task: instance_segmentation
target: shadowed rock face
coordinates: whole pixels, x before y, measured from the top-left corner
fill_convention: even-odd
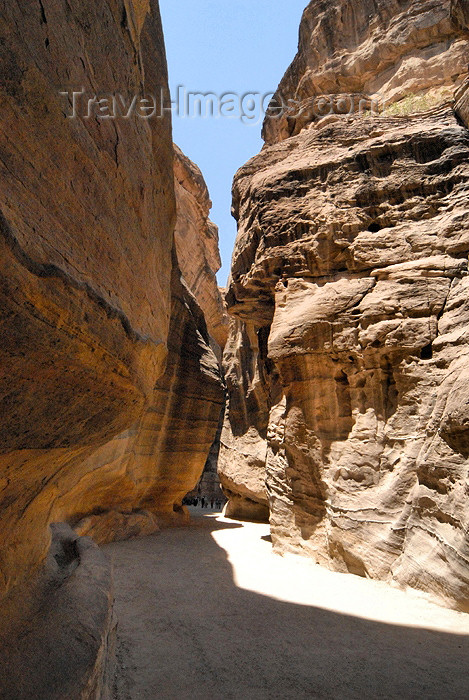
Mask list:
[[[166,370],[156,383],[148,407],[131,429],[119,435],[93,454],[85,465],[85,475],[57,503],[58,510],[73,502],[75,528],[81,535],[91,535],[97,542],[106,542],[139,534],[148,534],[162,525],[185,522],[187,518],[185,511],[180,507],[184,495],[193,488],[201,475],[217,430],[220,415],[224,402],[224,393],[217,358],[212,350],[203,315],[192,294],[182,279],[176,263],[173,269],[171,319]],[[97,514],[81,519],[87,512]]]
[[[114,655],[116,632],[116,619],[113,610],[114,591],[110,560],[89,538],[78,537],[67,524],[52,525],[52,542],[42,574],[34,584],[34,595],[26,597],[22,591],[20,615],[9,615],[10,609],[2,609],[0,670],[1,674],[0,693],[1,700],[27,700],[31,698],[46,700],[97,698],[104,700],[109,699],[115,663]]]
[[[175,234],[175,256],[173,262],[171,318],[167,345],[168,355],[164,374],[156,382],[147,407],[129,430],[125,430],[92,454],[85,467],[85,474],[65,496],[65,501],[74,503],[72,521],[81,535],[90,535],[99,543],[155,532],[159,526],[186,523],[189,517],[181,505],[184,496],[198,481],[216,436],[224,395],[218,358],[227,333],[227,317],[215,274],[220,265],[217,228],[207,219],[211,204],[205,182],[199,169],[175,146],[175,176],[177,211]]]
[[[450,108],[441,107],[419,114],[397,117],[328,116],[293,137],[266,148],[238,172],[234,186],[234,208],[239,227],[227,299],[230,313],[235,317],[225,353],[230,402],[223,439],[227,450],[221,465],[223,483],[234,492],[233,512],[239,499],[251,498],[263,507],[268,499],[274,547],[301,552],[334,569],[387,580],[423,589],[448,604],[469,611],[467,478],[469,450],[467,403],[468,310],[467,306],[468,254],[469,133]],[[319,60],[309,47],[303,25],[302,61],[334,62],[343,49],[335,49],[334,29],[327,33],[329,48]],[[310,3],[305,18],[320,10],[328,17],[324,3]],[[413,18],[407,3],[377,3],[390,8],[399,4]],[[261,333],[266,349],[261,353],[255,340]],[[412,4],[430,10],[433,2]],[[234,477],[229,462],[240,465]]]
[[[223,359],[225,379],[229,396],[229,410],[226,414],[221,439],[218,468],[221,483],[225,494],[229,499],[225,514],[242,519],[267,520],[269,515],[267,494],[265,482],[266,441],[269,418],[269,406],[271,402],[269,367],[267,359],[267,347],[268,329],[258,328],[252,323],[233,318],[230,325],[230,332]]]

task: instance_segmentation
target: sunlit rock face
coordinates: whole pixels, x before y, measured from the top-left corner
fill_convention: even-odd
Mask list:
[[[141,414],[165,365],[171,306],[171,257],[175,211],[170,120],[128,119],[107,120],[68,118],[72,108],[58,92],[81,87],[94,96],[97,82],[105,93],[141,94],[142,85],[167,85],[166,63],[157,2],[137,35],[130,31],[123,1],[86,3],[72,10],[66,3],[6,3],[0,11],[1,112],[0,171],[1,203],[0,232],[1,297],[0,462],[0,596],[24,576],[29,575],[45,557],[50,537],[47,525],[54,517],[54,503],[86,473],[83,466],[93,451],[133,424]],[[62,508],[64,516],[75,507],[70,503]]]
[[[220,349],[224,348],[227,338],[229,321],[227,315],[223,298],[217,283],[216,274],[222,265],[218,245],[218,228],[208,217],[212,205],[207,187],[200,169],[175,146],[174,170],[175,174],[175,186],[177,209],[177,218],[175,232],[175,239],[178,261],[185,280],[195,297],[204,314],[209,334],[216,342]]]
[[[301,552],[332,568],[421,588],[448,605],[469,611],[468,472],[467,360],[469,353],[469,308],[467,304],[469,238],[469,132],[450,106],[440,106],[422,113],[399,116],[332,115],[314,122],[297,135],[267,147],[237,173],[234,186],[234,210],[239,226],[227,299],[233,321],[224,359],[230,398],[224,441],[239,467],[230,485],[237,499],[247,495],[262,506],[268,501],[275,549]],[[310,3],[301,30],[300,53],[283,82],[284,87],[302,61],[324,71],[344,54],[335,25],[336,3]],[[402,36],[413,37],[412,23],[405,32],[404,18],[414,21],[416,12],[445,12],[450,27],[449,3],[377,3],[389,10],[388,29],[400,27]],[[318,17],[329,18],[326,47],[314,51]],[[458,25],[449,44],[462,40]],[[225,454],[221,472],[230,461],[230,454]],[[382,19],[370,17],[371,26]]]
[[[208,221],[209,197],[199,171],[177,150],[175,167],[169,110],[160,118],[84,119],[81,111],[72,119],[72,107],[60,92],[76,89],[92,97],[98,89],[107,95],[119,94],[128,99],[148,93],[168,97],[166,60],[157,1],[115,0],[70,6],[66,3],[7,4],[0,11],[0,64],[1,68],[0,153],[1,341],[0,358],[0,599],[34,576],[45,561],[50,542],[49,523],[66,522],[101,542],[156,530],[162,524],[185,521],[186,515],[180,507],[182,497],[197,483],[216,433],[225,394],[214,350],[223,342],[223,308],[214,275],[219,265],[216,230]],[[198,255],[178,261],[178,243],[183,236]]]
[[[466,0],[330,0],[313,0],[305,9],[300,28],[299,51],[280,84],[273,103],[273,115],[278,117],[265,120],[263,137],[270,144],[297,134],[310,123],[320,117],[321,107],[311,108],[311,97],[334,94],[333,104],[328,103],[321,111],[348,111],[353,103],[355,112],[360,104],[365,106],[369,97],[382,108],[412,96],[421,110],[452,98],[454,87],[467,75],[469,46],[467,33],[468,13]],[[279,119],[274,105],[287,104],[293,99],[292,109]]]

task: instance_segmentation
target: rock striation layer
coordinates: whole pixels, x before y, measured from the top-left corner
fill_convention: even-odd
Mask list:
[[[468,474],[469,424],[466,399],[469,315],[467,300],[469,237],[469,132],[464,125],[463,71],[458,58],[469,37],[462,21],[464,3],[395,2],[357,3],[312,1],[304,13],[300,35],[300,51],[278,89],[286,96],[314,97],[321,91],[368,90],[374,83],[385,97],[443,85],[422,67],[423,55],[459,90],[459,119],[450,104],[400,116],[329,115],[312,121],[293,137],[266,124],[267,147],[236,174],[232,202],[239,225],[227,301],[233,319],[224,359],[230,398],[222,441],[221,480],[231,498],[233,515],[248,499],[269,510],[275,549],[299,551],[336,570],[387,580],[424,590],[446,604],[469,612]],[[411,57],[419,59],[414,73],[424,81],[415,87],[406,71]]]
[[[166,63],[157,3],[153,3],[138,37],[132,29],[123,1],[87,4],[73,10],[59,2],[3,5],[0,15],[0,59],[2,75],[0,125],[1,139],[0,162],[1,329],[0,490],[1,498],[0,597],[25,576],[30,576],[46,555],[50,537],[47,525],[58,517],[54,504],[85,474],[91,453],[135,422],[145,408],[155,384],[165,367],[171,307],[171,261],[175,212],[172,159],[171,125],[169,120],[70,118],[71,107],[59,93],[79,85],[92,97],[98,88],[108,93],[140,94],[142,84],[167,86]],[[76,506],[72,501],[61,505],[60,518],[67,518]]]
[[[424,104],[429,107],[452,97],[454,88],[468,74],[467,0],[322,0],[314,0],[305,9],[300,28],[298,53],[281,82],[272,103],[271,118],[266,119],[263,132],[264,140],[270,144],[297,134],[310,123],[317,120],[325,113],[356,111],[361,105],[364,110],[371,99],[379,110],[405,99]],[[290,105],[288,109],[281,113],[278,108],[282,105]],[[311,99],[327,96],[323,103]]]
[[[207,187],[200,169],[175,145],[175,157],[174,164],[177,211],[175,238],[177,256],[183,276],[204,314],[209,334],[216,342],[220,350],[224,348],[227,339],[229,322],[222,295],[217,283],[216,272],[221,268],[221,260],[218,245],[218,228],[208,217],[212,205]]]
[[[92,535],[98,543],[153,532],[162,525],[185,522],[188,516],[181,506],[183,496],[197,483],[216,435],[225,395],[216,354],[224,340],[224,310],[214,276],[219,263],[216,228],[208,222],[209,198],[200,171],[173,146],[168,108],[162,118],[144,119],[135,112],[128,118],[101,118],[96,106],[99,95],[120,95],[124,101],[159,93],[169,102],[165,52],[157,0],[115,0],[71,5],[50,0],[46,2],[3,4],[0,13],[0,302],[0,609],[19,635],[28,605],[41,604],[44,615],[50,606],[67,606],[67,591],[79,584],[81,597],[101,584],[88,572],[78,551],[87,540],[66,538],[65,553],[56,552],[58,561],[70,556],[73,566],[65,566],[56,599],[41,598],[40,582],[46,579],[56,523],[71,524],[79,535]],[[110,606],[88,630],[98,644],[88,648],[81,678],[100,673],[110,628]],[[55,697],[98,697],[99,689],[84,688],[74,674],[74,692],[58,687]],[[40,615],[28,632],[32,648],[42,649]],[[31,697],[21,687],[11,690],[18,677],[1,678],[11,697]],[[81,630],[66,649],[80,657]],[[109,585],[102,580],[107,602],[113,601]],[[197,252],[189,259],[185,254],[188,247]],[[68,633],[72,639],[76,631],[72,623]],[[75,622],[78,631],[82,622],[78,613]]]
[[[157,380],[148,406],[135,424],[93,453],[84,467],[84,475],[59,500],[56,507],[62,509],[71,501],[74,505],[72,521],[79,535],[91,535],[96,542],[101,543],[156,531],[160,525],[180,524],[186,522],[188,517],[181,504],[184,497],[196,484],[202,472],[216,434],[220,415],[224,402],[224,391],[221,381],[219,364],[210,344],[210,339],[202,312],[181,276],[176,261],[173,270],[171,320],[168,339],[168,357],[164,374]]]

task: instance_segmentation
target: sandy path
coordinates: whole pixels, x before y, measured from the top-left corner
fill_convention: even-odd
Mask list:
[[[441,609],[414,595],[394,590],[383,584],[352,576],[331,573],[297,556],[277,557],[271,553],[267,526],[237,523],[212,516],[196,517],[191,528],[166,531],[144,539],[109,545],[105,549],[114,558],[118,617],[118,668],[115,693],[116,700],[187,700],[195,698],[245,700],[322,698],[353,699],[387,698],[457,700],[469,699],[469,616]]]

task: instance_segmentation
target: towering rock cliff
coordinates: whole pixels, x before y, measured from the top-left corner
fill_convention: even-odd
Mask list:
[[[469,39],[466,2],[314,1],[304,10],[298,54],[282,81],[263,130],[268,146],[237,173],[234,185],[234,211],[239,227],[227,300],[233,320],[224,360],[230,401],[222,437],[221,480],[230,498],[229,512],[243,516],[247,510],[262,518],[268,506],[275,549],[301,552],[332,568],[420,588],[449,605],[469,611],[468,474],[469,416],[467,411],[469,310],[467,304],[469,236],[469,139],[465,79],[468,71]],[[378,94],[384,111],[379,115],[342,109],[341,104],[369,103]],[[329,113],[317,109],[318,98],[326,93]],[[279,114],[277,105],[293,100],[289,114]],[[447,100],[457,90],[457,106]]]
[[[1,269],[0,422],[0,575],[1,697],[97,697],[106,675],[106,647],[112,643],[112,598],[109,566],[96,548],[76,534],[91,534],[100,542],[155,530],[161,524],[184,521],[181,499],[197,482],[216,434],[224,396],[216,354],[224,339],[223,307],[214,277],[218,264],[216,228],[208,221],[209,198],[199,171],[173,146],[168,97],[166,60],[157,0],[119,0],[72,3],[45,1],[1,4],[0,13],[0,262]],[[148,104],[139,100],[156,95],[156,114],[146,119]],[[180,243],[183,239],[198,255],[185,258]]]
[[[171,257],[175,211],[170,121],[73,119],[60,92],[77,85],[94,96],[96,75],[104,91],[140,94],[144,69],[147,82],[166,86],[166,68],[160,23],[156,6],[138,35],[129,28],[124,2],[100,3],[72,12],[67,5],[52,3],[4,4],[0,18],[2,82],[0,181],[1,190],[2,340],[1,474],[2,481],[0,590],[2,594],[37,566],[45,556],[49,539],[48,525],[56,499],[80,476],[80,466],[94,450],[137,420],[165,366],[171,302]],[[107,45],[112,46],[117,60],[109,61]]]
[[[453,97],[454,87],[468,72],[467,45],[467,0],[362,0],[356,2],[341,0],[320,0],[308,4],[301,21],[298,53],[282,80],[272,103],[271,117],[266,120],[263,131],[264,140],[270,144],[299,133],[303,128],[329,110],[329,103],[314,102],[311,97],[334,96],[334,106],[332,111],[347,112],[354,106],[372,100],[378,109],[412,97],[417,105],[429,107]],[[280,105],[288,108],[279,110]]]
[[[103,543],[137,534],[148,534],[157,530],[160,524],[181,523],[187,521],[187,513],[180,507],[183,498],[195,485],[201,475],[217,433],[220,415],[224,404],[224,393],[218,360],[226,339],[228,325],[223,300],[216,281],[216,272],[220,266],[217,228],[208,218],[211,205],[206,185],[200,170],[175,146],[174,170],[177,215],[175,228],[168,352],[164,374],[156,382],[147,407],[129,429],[119,434],[91,455],[75,487],[62,498],[74,503],[72,523],[79,534],[91,535],[96,542]],[[58,519],[70,519],[69,513]]]
[[[216,272],[221,268],[221,260],[218,245],[218,228],[209,218],[211,203],[207,187],[200,169],[175,146],[175,160],[174,165],[177,208],[177,216],[175,232],[175,240],[178,260],[185,280],[190,288],[204,314],[209,334],[216,342],[219,349],[223,349],[227,339],[229,322],[221,292],[217,285]]]

